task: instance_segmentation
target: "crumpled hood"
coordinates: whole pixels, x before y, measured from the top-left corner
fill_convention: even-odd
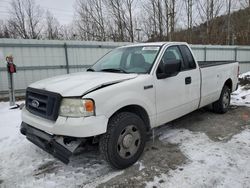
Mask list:
[[[103,86],[121,82],[130,79],[136,78],[138,74],[130,74],[116,73],[94,72],[80,72],[82,73],[77,73],[59,76],[50,78],[36,82],[30,85],[29,87],[46,90],[49,91],[58,93],[65,97],[76,96],[81,96],[91,91]]]

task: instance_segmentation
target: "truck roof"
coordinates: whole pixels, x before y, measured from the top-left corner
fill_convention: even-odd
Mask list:
[[[187,45],[187,43],[185,42],[173,42],[166,41],[162,42],[151,42],[139,43],[135,43],[124,46],[125,47],[141,46],[161,46],[170,44],[175,45]]]

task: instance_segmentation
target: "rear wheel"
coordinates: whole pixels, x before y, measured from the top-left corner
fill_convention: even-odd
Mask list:
[[[127,168],[136,162],[142,153],[145,145],[146,137],[146,128],[141,118],[135,114],[128,112],[122,112],[115,115],[111,118],[108,125],[107,133],[101,136],[99,145],[100,151],[102,155],[109,164],[113,167],[119,169]]]
[[[224,86],[221,93],[219,100],[213,103],[213,111],[217,113],[221,113],[222,114],[227,112],[229,107],[231,98],[230,93],[231,95],[230,88],[229,90],[228,86],[224,85]]]

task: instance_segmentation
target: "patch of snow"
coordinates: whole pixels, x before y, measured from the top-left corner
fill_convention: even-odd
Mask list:
[[[145,167],[141,161],[139,161],[136,163],[134,163],[139,165],[139,171],[143,170]]]
[[[103,161],[98,158],[98,154],[91,152],[85,153],[81,155],[74,156],[69,164],[65,165],[30,142],[24,136],[19,133],[19,129],[21,122],[21,112],[19,109],[9,110],[9,104],[6,102],[0,102],[0,183],[0,187],[46,187],[94,187],[111,179],[123,173],[123,171],[114,171]],[[212,141],[203,133],[194,133],[184,129],[177,129],[175,130],[166,128],[161,130],[160,139],[164,142],[168,142],[178,144],[181,150],[188,158],[189,163],[182,166],[174,170],[170,170],[168,174],[162,174],[161,177],[155,178],[153,182],[148,182],[147,187],[157,186],[160,187],[249,187],[250,183],[250,130],[248,129],[237,135],[233,136],[229,142],[225,143]],[[232,97],[231,104],[235,105],[250,106],[250,91],[240,87],[230,96]],[[146,167],[139,160],[139,170],[142,170]],[[250,72],[240,75],[242,77],[250,74]],[[219,139],[224,140],[224,138]]]
[[[244,106],[250,107],[250,89],[246,88],[244,87],[246,86],[241,86],[239,85],[238,89],[231,94],[231,105]],[[240,75],[239,74],[239,78],[242,78],[248,76],[250,77],[250,72],[245,72],[247,73],[244,73]]]
[[[156,177],[153,182],[148,182],[146,187],[151,187],[155,186],[160,187],[181,187],[179,188],[188,187],[236,187],[249,187],[250,183],[250,130],[248,129],[235,136],[227,143],[217,142],[212,141],[203,133],[194,133],[184,129],[174,129],[162,135],[160,138],[163,142],[168,142],[178,144],[181,150],[189,160],[188,164],[183,165],[175,170],[171,170],[168,174],[162,174],[161,177]]]
[[[239,78],[244,78],[242,77],[250,76],[250,70],[249,72],[243,73],[239,75]]]
[[[231,94],[231,105],[243,106],[247,106],[250,107],[250,90],[248,89],[244,89],[244,87],[240,86],[239,87],[236,91]]]
[[[123,171],[116,171],[111,169],[105,162],[100,159],[99,155],[96,151],[83,153],[72,157],[71,162],[67,165],[65,165],[30,142],[24,136],[20,134],[19,130],[21,122],[21,110],[18,109],[10,110],[8,102],[0,102],[0,153],[0,187],[18,187],[29,188],[37,187],[35,188],[52,187],[94,187],[114,177],[123,173]]]
[[[104,183],[117,176],[123,174],[124,171],[116,171],[118,172],[114,172],[110,174],[105,175],[98,180],[97,182],[93,182],[84,186],[84,188],[92,188],[97,186],[102,183]]]

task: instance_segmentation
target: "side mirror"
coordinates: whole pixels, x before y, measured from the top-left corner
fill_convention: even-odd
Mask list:
[[[181,68],[181,60],[168,60],[167,62],[163,64],[162,69],[163,69],[162,71],[164,72],[160,73],[157,73],[157,77],[158,79],[162,79],[173,76],[177,75]]]

